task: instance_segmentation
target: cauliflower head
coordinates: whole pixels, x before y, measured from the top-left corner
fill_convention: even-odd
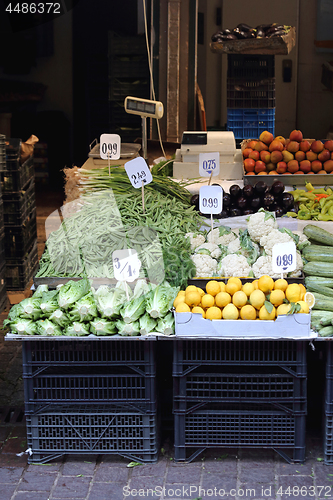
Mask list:
[[[274,245],[278,243],[283,243],[292,242],[294,241],[292,237],[287,233],[282,231],[279,229],[272,229],[270,232],[264,235],[260,238],[260,245],[268,256],[272,256],[272,250]]]
[[[217,261],[210,256],[206,254],[201,254],[197,253],[193,255],[192,254],[191,258],[196,268],[196,277],[209,277],[216,276],[217,268]]]
[[[217,259],[221,256],[221,251],[220,247],[216,244],[212,243],[204,243],[198,247],[196,247],[195,252],[196,253],[201,254],[205,254]]]
[[[259,244],[261,237],[266,235],[274,229],[278,229],[278,225],[275,216],[274,212],[268,212],[260,208],[259,211],[255,213],[250,215],[247,220],[247,229],[251,239]]]
[[[220,226],[216,228],[215,228],[211,231],[208,232],[207,239],[208,242],[223,246],[226,246],[238,236],[232,231],[230,227],[226,226]]]
[[[196,233],[190,232],[185,234],[185,237],[189,239],[190,241],[192,251],[193,250],[204,243],[206,242],[205,235],[202,233]]]
[[[235,254],[231,254],[226,256],[219,262],[218,267],[218,276],[231,277],[233,276],[238,277],[247,277],[251,275],[251,267],[248,263],[246,258],[242,255]]]
[[[277,279],[281,277],[281,273],[273,273],[272,264],[272,257],[270,256],[260,256],[257,260],[252,266],[252,268],[253,274],[255,278],[259,278],[264,275],[268,275],[272,277],[273,279]],[[287,277],[287,276],[286,272],[283,276],[283,277]]]

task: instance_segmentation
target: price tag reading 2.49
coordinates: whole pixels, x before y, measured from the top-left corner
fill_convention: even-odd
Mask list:
[[[217,214],[221,212],[223,207],[223,203],[222,188],[219,186],[202,186],[199,191],[199,209],[202,213],[209,214]]]
[[[296,246],[294,242],[289,242],[285,243],[279,243],[274,245],[272,251],[272,269],[274,273],[281,273],[281,274],[290,272],[296,269]]]
[[[146,162],[143,157],[139,157],[125,163],[125,169],[129,179],[131,183],[134,188],[141,188],[143,182],[143,185],[147,185],[153,180],[152,175]]]
[[[102,134],[100,137],[100,157],[105,160],[118,160],[120,157],[120,136],[117,134]]]
[[[124,249],[120,250],[113,251],[112,257],[114,274],[116,280],[126,281],[131,282],[138,278],[141,265],[141,262],[138,257],[136,250],[130,249]]]

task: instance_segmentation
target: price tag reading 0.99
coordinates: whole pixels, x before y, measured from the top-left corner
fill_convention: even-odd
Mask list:
[[[118,153],[118,144],[116,143],[102,143],[101,146],[101,153],[107,157],[109,156],[110,158],[116,156]]]
[[[219,214],[222,210],[222,188],[219,186],[202,186],[199,191],[199,209],[202,213],[209,214]]]
[[[100,139],[100,157],[105,160],[118,160],[120,157],[120,150],[121,140],[119,134],[101,134]]]

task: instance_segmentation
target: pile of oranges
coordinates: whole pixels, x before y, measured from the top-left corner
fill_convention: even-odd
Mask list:
[[[212,280],[207,282],[205,291],[194,285],[189,285],[186,289],[179,292],[173,303],[176,312],[187,312],[200,313],[205,319],[217,319],[274,320],[277,316],[295,312],[308,314],[314,304],[314,298],[312,294],[306,291],[304,285],[297,283],[289,283],[284,279],[273,280],[268,274],[257,279],[243,283],[241,279],[236,277],[229,278],[226,283],[222,281]]]

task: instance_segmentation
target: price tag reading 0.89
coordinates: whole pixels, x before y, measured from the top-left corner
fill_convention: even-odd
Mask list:
[[[285,254],[283,255],[277,255],[276,260],[276,265],[280,268],[286,268],[293,265],[293,255],[291,254]]]

